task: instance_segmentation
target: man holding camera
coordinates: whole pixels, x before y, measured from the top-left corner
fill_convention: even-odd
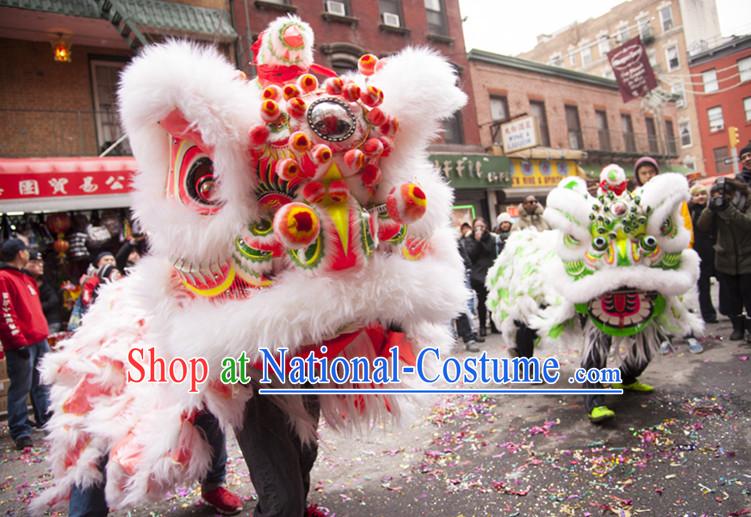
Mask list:
[[[737,175],[736,179],[743,180],[750,189],[751,187],[751,141],[748,142],[744,148],[741,149],[739,155],[739,161],[742,169],[740,173]]]
[[[731,319],[733,330],[729,340],[742,340],[748,330],[747,341],[751,343],[751,270],[751,209],[750,190],[741,175],[736,179],[718,178],[711,189],[708,206],[701,214],[697,226],[701,231],[708,232],[715,225],[717,233],[717,240],[715,246],[715,267],[720,286],[720,311]],[[745,167],[747,163],[751,167],[751,157],[747,156],[744,165],[744,172],[751,178],[751,171]],[[745,149],[741,152],[751,156],[751,148]]]

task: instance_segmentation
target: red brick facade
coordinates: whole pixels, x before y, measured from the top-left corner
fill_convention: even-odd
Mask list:
[[[129,59],[129,53],[122,50],[74,46],[72,63],[57,63],[53,61],[51,44],[44,42],[0,39],[0,52],[4,57],[0,64],[0,109],[3,121],[0,125],[0,156],[58,156],[95,155],[99,147],[96,132],[95,112],[90,63],[92,59],[119,62]]]
[[[707,175],[727,174],[732,172],[732,165],[724,163],[724,157],[732,156],[729,147],[728,127],[738,128],[739,142],[738,151],[751,141],[751,36],[747,36],[734,44],[730,43],[712,51],[706,52],[693,58],[690,65],[690,73],[700,74],[714,70],[716,75],[716,83],[707,78],[709,85],[704,83],[703,76],[695,75],[693,80],[693,88],[696,92],[696,108]],[[717,107],[721,109],[722,127],[715,123],[714,128],[710,127],[709,113],[718,114]],[[707,91],[707,87],[718,90],[713,93]],[[740,71],[744,59],[745,71]]]
[[[660,116],[641,110],[638,102],[624,103],[614,83],[592,76],[592,82],[578,81],[565,76],[566,71],[560,69],[560,75],[554,75],[555,68],[545,68],[552,73],[541,73],[526,69],[502,66],[474,59],[470,54],[470,64],[483,146],[491,147],[491,96],[505,96],[510,118],[525,114],[531,114],[530,101],[544,101],[551,148],[558,150],[571,149],[565,110],[566,106],[577,106],[583,142],[581,149],[590,155],[587,161],[594,161],[598,152],[606,161],[611,159],[628,166],[640,154],[659,154],[651,152],[645,118],[650,117],[654,120],[660,154],[664,154],[666,142],[666,121],[672,121],[674,129],[673,139],[677,137],[676,111],[674,106],[668,105]],[[634,130],[635,150],[631,152],[626,151],[621,119],[623,114],[630,115]],[[606,136],[598,130],[595,111],[605,111],[607,118],[609,146],[600,138]],[[601,151],[610,149],[610,156],[605,156]],[[518,64],[522,66],[528,62],[517,59]],[[597,83],[610,82],[610,86]],[[542,65],[530,64],[533,68]]]
[[[409,45],[424,45],[433,47],[456,65],[461,75],[461,86],[470,98],[462,113],[463,144],[479,144],[479,136],[461,24],[458,0],[442,0],[447,26],[447,37],[434,37],[429,34],[424,0],[403,0],[399,2],[401,29],[390,29],[382,25],[379,2],[372,0],[347,0],[347,17],[332,17],[325,12],[324,1],[312,1],[292,0],[282,9],[269,2],[248,0],[247,2],[234,2],[232,16],[239,38],[238,62],[245,63],[250,59],[248,51],[249,43],[273,20],[287,11],[294,13],[311,25],[315,33],[316,62],[327,67],[335,66],[335,54],[350,54],[354,60],[361,54],[368,52],[381,56],[394,53]],[[239,64],[240,68],[248,69],[247,65]],[[250,20],[250,29],[246,24],[245,19]],[[243,9],[248,5],[248,13]]]

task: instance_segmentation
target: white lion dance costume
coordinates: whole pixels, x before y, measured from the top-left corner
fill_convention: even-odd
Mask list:
[[[613,164],[603,169],[598,196],[589,195],[584,180],[577,178],[564,179],[548,196],[544,216],[554,230],[544,232],[522,231],[513,233],[487,277],[488,303],[493,318],[507,340],[513,341],[519,327],[533,328],[542,344],[560,344],[565,347],[581,346],[583,350],[582,366],[603,368],[614,344],[625,385],[635,382],[664,336],[683,336],[691,332],[701,332],[701,320],[688,310],[682,296],[696,285],[699,261],[696,251],[688,248],[692,233],[682,224],[681,205],[689,198],[686,178],[677,174],[660,175],[632,193],[627,190],[623,169]],[[587,398],[587,410],[604,406],[600,397]]]
[[[226,429],[239,425],[251,388],[220,383],[221,358],[245,353],[255,362],[259,347],[289,347],[292,354],[320,353],[326,343],[328,355],[377,357],[396,344],[401,362],[411,362],[421,346],[451,344],[447,323],[463,308],[465,296],[461,263],[449,223],[452,193],[427,160],[426,148],[444,120],[466,103],[450,64],[427,49],[408,49],[384,61],[368,54],[360,59],[358,75],[318,79],[312,57],[313,33],[308,25],[292,17],[276,20],[261,37],[255,51],[260,78],[249,82],[215,50],[177,41],[148,48],[123,73],[120,110],[139,168],[132,205],[150,237],[152,251],[128,278],[105,287],[78,331],[44,362],[43,378],[52,385],[51,461],[56,483],[34,502],[36,511],[64,503],[73,485],[86,486],[102,480],[95,461],[108,454],[105,495],[112,510],[159,498],[175,484],[199,479],[207,470],[210,450],[191,419],[203,407],[215,415]],[[209,362],[211,377],[192,395],[187,384],[126,383],[129,352],[137,346],[165,358],[204,356]],[[370,395],[321,397],[321,413],[333,428],[358,427],[401,415],[403,399]],[[278,397],[303,441],[314,435],[298,397]]]

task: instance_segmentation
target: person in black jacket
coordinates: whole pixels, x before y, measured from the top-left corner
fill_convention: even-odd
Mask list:
[[[698,226],[699,217],[707,205],[708,195],[708,189],[701,185],[695,185],[690,189],[691,199],[688,205],[694,233],[694,249],[701,259],[700,268],[700,274],[697,285],[699,294],[700,309],[703,320],[707,323],[717,323],[717,314],[711,298],[710,287],[710,278],[715,275],[714,266],[714,247],[716,239],[716,230],[713,223],[708,231],[703,231]]]
[[[467,351],[474,352],[480,351],[476,344],[479,342],[485,342],[484,338],[477,336],[473,330],[470,318],[470,315],[473,311],[471,300],[467,300],[467,310],[462,312],[456,319],[456,324],[457,334],[463,341]],[[471,261],[465,248],[464,240],[464,234],[462,233],[457,243],[458,250],[463,261],[465,272],[465,284],[468,289],[470,286],[470,281]],[[465,233],[468,230],[471,234],[471,227],[465,223],[460,230]]]
[[[463,240],[466,250],[471,262],[470,281],[472,289],[476,292],[478,301],[479,335],[483,338],[486,334],[487,311],[486,302],[488,292],[485,286],[485,280],[489,269],[497,258],[496,239],[490,232],[487,224],[483,218],[478,218],[473,221],[473,229],[472,236]],[[491,319],[492,332],[497,332]]]
[[[58,292],[44,277],[44,261],[42,253],[38,251],[32,250],[30,256],[26,269],[36,280],[39,292],[40,301],[42,305],[43,312],[46,318],[50,335],[62,329],[62,306],[60,296]]]

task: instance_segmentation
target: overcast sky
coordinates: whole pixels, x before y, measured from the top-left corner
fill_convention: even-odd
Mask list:
[[[551,33],[571,23],[602,15],[624,0],[459,0],[462,16],[466,18],[463,28],[466,50],[475,48],[508,55],[515,55],[534,48],[538,34]],[[716,0],[722,35],[741,34],[751,34],[751,0]]]

